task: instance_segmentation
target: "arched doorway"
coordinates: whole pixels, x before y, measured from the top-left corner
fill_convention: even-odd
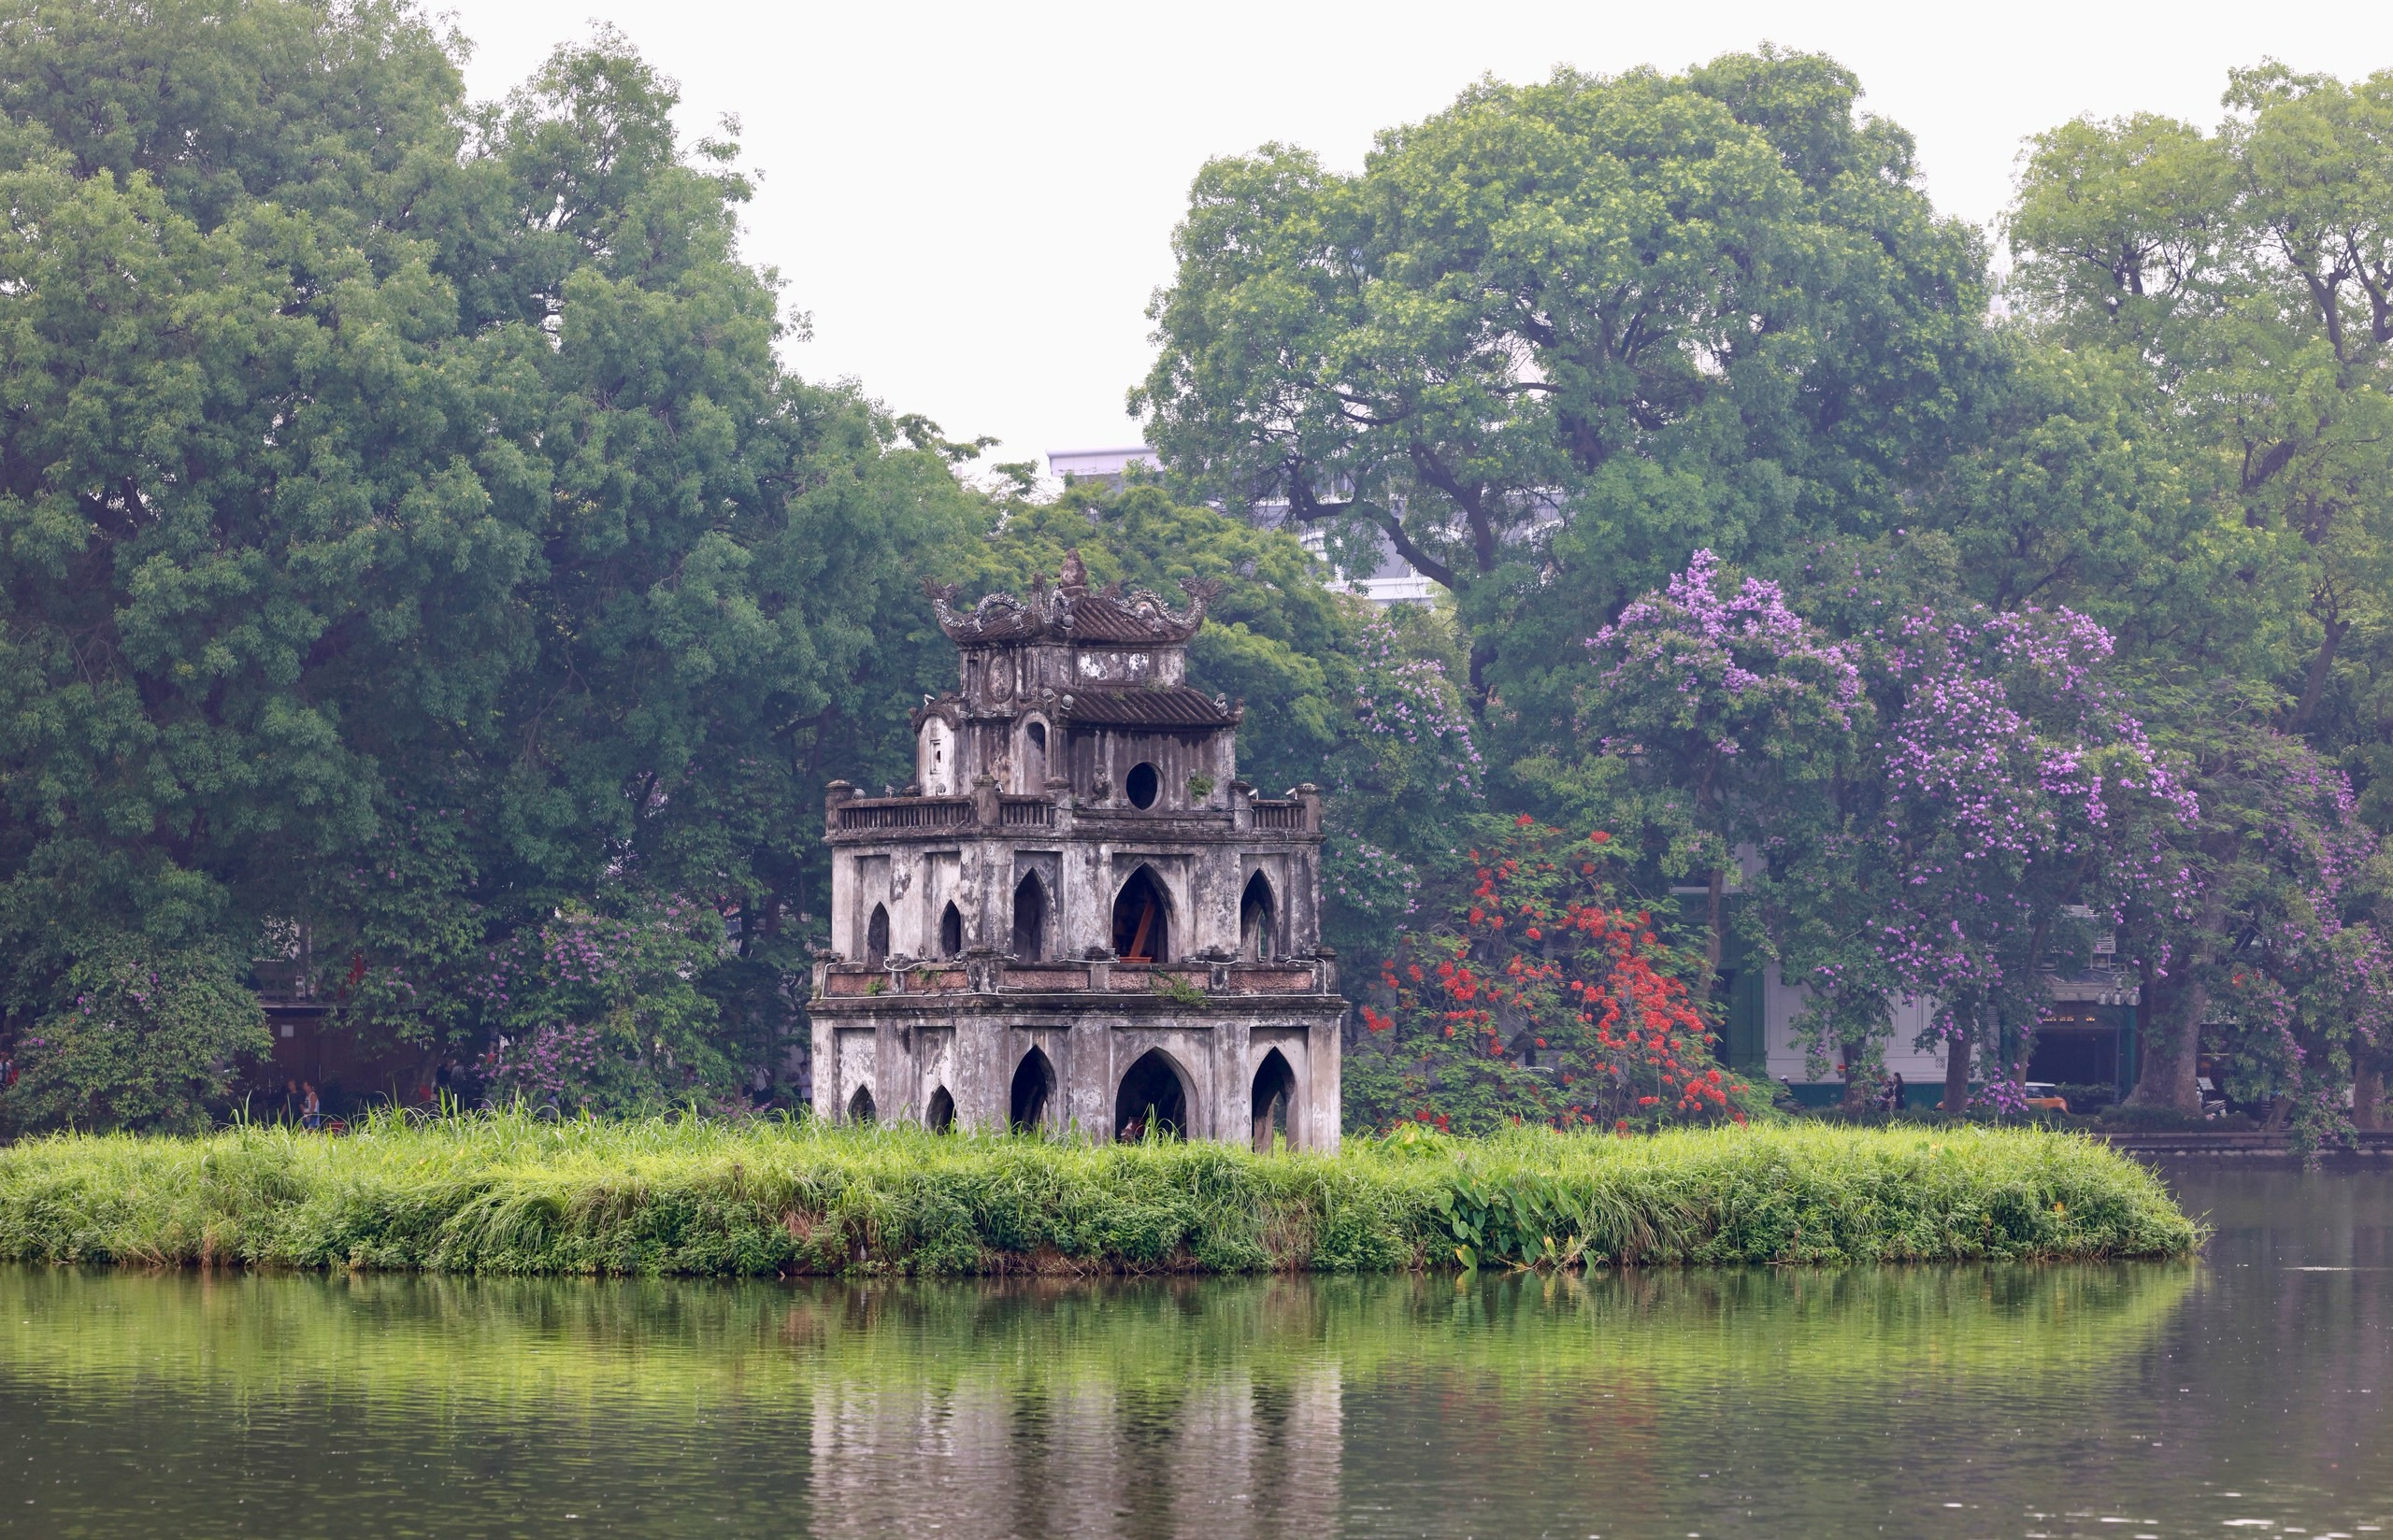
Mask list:
[[[864,959],[867,965],[877,967],[884,966],[890,948],[890,922],[885,905],[875,905],[867,923]]]
[[[1151,1049],[1135,1061],[1124,1077],[1117,1095],[1115,1114],[1116,1139],[1134,1143],[1151,1133],[1161,1139],[1184,1137],[1188,1119],[1188,1099],[1185,1085],[1176,1066],[1161,1049]]]
[[[1257,1153],[1269,1153],[1273,1148],[1275,1134],[1291,1145],[1295,1144],[1294,1117],[1296,1080],[1293,1069],[1276,1047],[1267,1052],[1253,1079],[1251,1093],[1253,1147]]]
[[[1044,1129],[1056,1083],[1053,1066],[1042,1050],[1034,1047],[1025,1055],[1012,1077],[1010,1098],[1009,1127],[1013,1133],[1039,1133]]]
[[[1046,948],[1047,915],[1048,905],[1045,885],[1037,872],[1026,873],[1017,886],[1013,895],[1012,952],[1017,961],[1035,962],[1043,960]]]
[[[1167,893],[1153,868],[1142,864],[1122,887],[1113,907],[1114,951],[1123,962],[1142,963],[1158,962],[1169,960],[1168,908]]]
[[[951,960],[960,956],[963,950],[963,920],[957,905],[952,902],[946,905],[941,917],[939,932],[940,956]]]
[[[933,1133],[943,1134],[952,1131],[954,1120],[954,1104],[952,1094],[943,1086],[935,1090],[925,1110],[924,1126]]]
[[[868,1125],[876,1122],[876,1106],[869,1088],[859,1085],[851,1099],[847,1110],[847,1120],[853,1125]]]
[[[1271,885],[1264,873],[1258,870],[1251,877],[1244,891],[1240,906],[1240,954],[1245,961],[1258,962],[1270,961],[1275,954],[1276,909]]]

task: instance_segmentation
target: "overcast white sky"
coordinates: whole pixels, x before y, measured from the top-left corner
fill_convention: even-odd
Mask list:
[[[1557,63],[1609,73],[1647,63],[1671,70],[1762,41],[1829,52],[1860,74],[1868,108],[1912,130],[1937,205],[1977,221],[1991,221],[2005,205],[2022,136],[2075,115],[2151,109],[2214,123],[2228,67],[2269,56],[2352,78],[2393,66],[2393,6],[2372,3],[2127,6],[2017,1],[1994,7],[1810,3],[1340,4],[1215,0],[1180,6],[749,3],[700,0],[435,0],[479,45],[469,79],[476,95],[502,94],[558,43],[610,21],[683,88],[685,138],[729,112],[741,116],[746,164],[765,176],[749,215],[748,258],[783,272],[789,307],[812,313],[814,339],[789,346],[789,364],[810,378],[853,378],[896,410],[927,412],[953,435],[997,435],[996,460],[1137,442],[1123,399],[1152,359],[1144,305],[1169,272],[1169,235],[1200,163],[1275,139],[1310,147],[1340,168],[1358,168],[1376,129],[1429,116],[1483,72],[1515,81],[1544,77]]]

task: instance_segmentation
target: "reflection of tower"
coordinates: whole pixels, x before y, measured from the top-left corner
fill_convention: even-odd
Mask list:
[[[1274,801],[1236,778],[1235,733],[1241,710],[1186,684],[1186,649],[1215,588],[1189,581],[1184,612],[1142,589],[1092,591],[1075,552],[1053,585],[954,610],[952,590],[934,590],[933,609],[961,655],[961,687],[915,712],[916,780],[902,795],[867,799],[835,782],[825,810],[832,854],[832,943],[814,977],[815,1109],[820,1116],[1137,1135],[1148,1131],[1333,1149],[1340,1136],[1340,1002],[1330,950],[1319,944],[1320,796],[1308,785]]]
[[[1340,1506],[1342,1427],[1339,1370],[1316,1364],[1268,1380],[1241,1367],[1175,1383],[1012,1384],[990,1380],[939,1387],[831,1380],[818,1384],[813,1397],[809,1529],[823,1537],[891,1535],[1187,1537],[1207,1540],[1333,1533]]]

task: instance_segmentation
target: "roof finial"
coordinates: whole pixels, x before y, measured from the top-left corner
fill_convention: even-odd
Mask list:
[[[1058,592],[1066,597],[1078,597],[1086,593],[1088,586],[1088,574],[1077,548],[1068,549],[1059,575]]]

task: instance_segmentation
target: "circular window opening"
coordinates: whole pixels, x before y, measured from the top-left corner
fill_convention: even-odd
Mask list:
[[[1158,798],[1161,784],[1159,774],[1151,763],[1142,762],[1129,770],[1125,782],[1125,791],[1131,803],[1140,809],[1152,807]]]

